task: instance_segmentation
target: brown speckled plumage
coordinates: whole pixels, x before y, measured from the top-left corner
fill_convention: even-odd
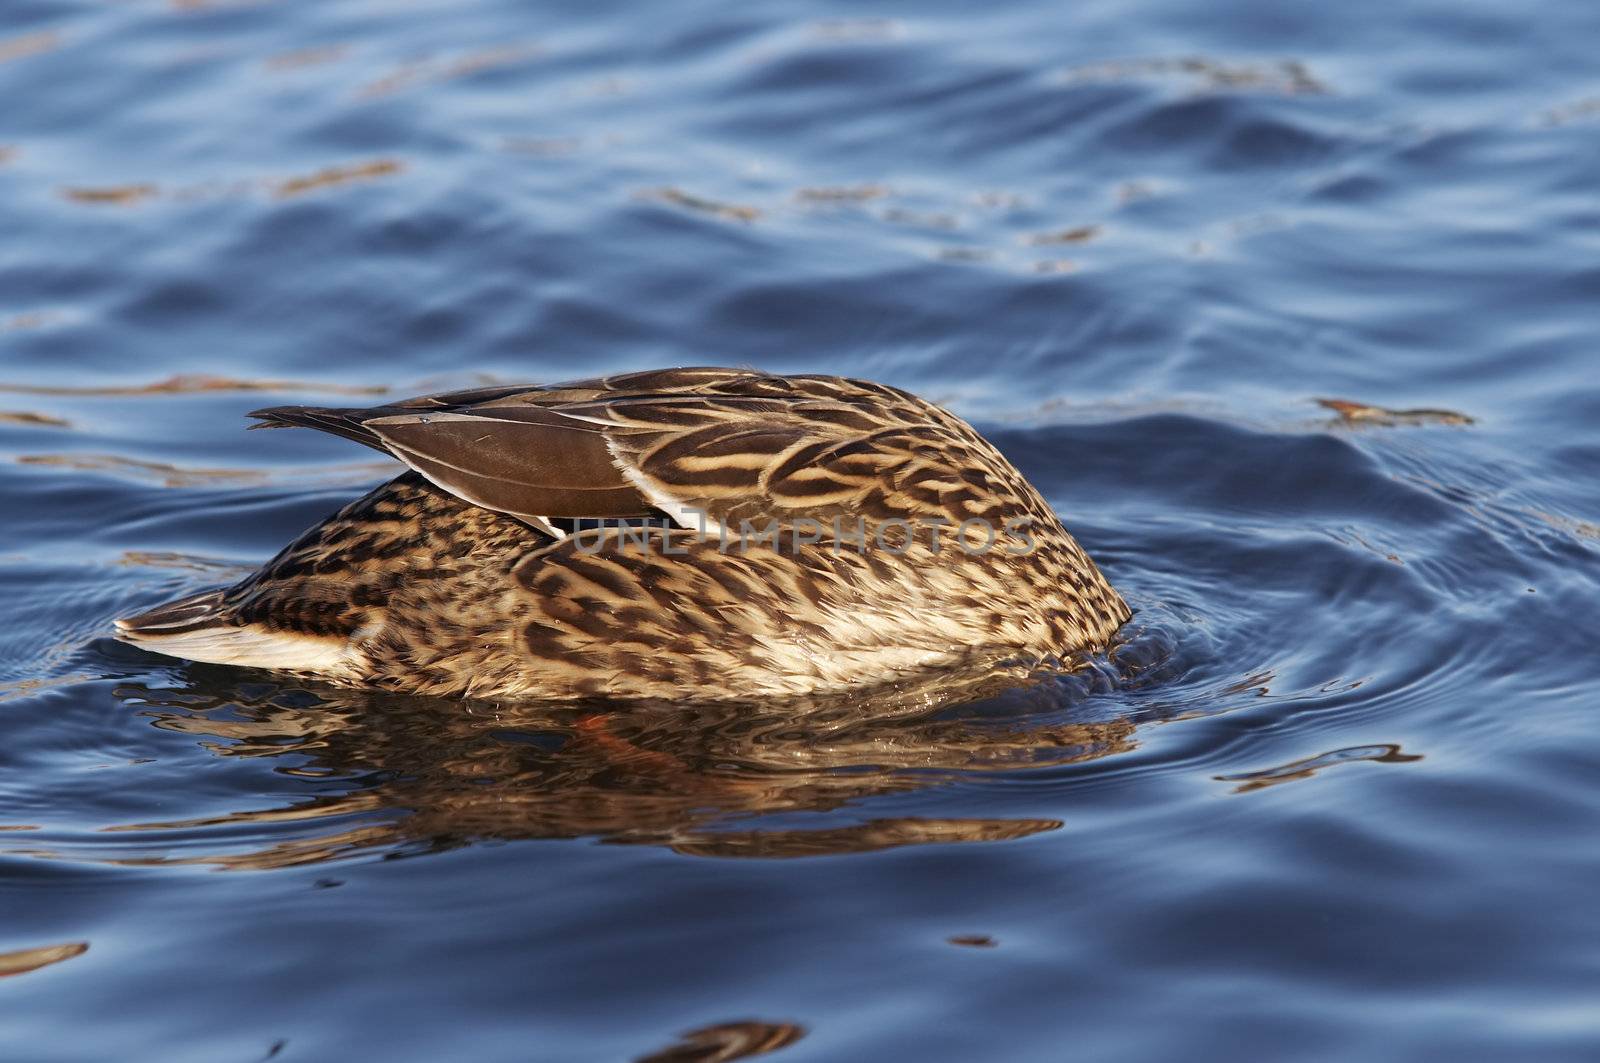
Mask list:
[[[258,412],[266,427],[302,425],[328,430],[395,455],[414,468],[314,527],[247,580],[119,622],[123,639],[177,656],[264,666],[417,693],[509,698],[729,698],[841,690],[1006,659],[1043,659],[1104,645],[1129,615],[1128,608],[1022,475],[964,421],[903,391],[864,381],[719,369],[657,371],[544,388],[484,388],[365,409],[280,408]],[[584,517],[657,520],[652,526],[579,529]]]

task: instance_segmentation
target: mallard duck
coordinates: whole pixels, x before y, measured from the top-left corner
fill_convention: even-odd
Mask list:
[[[311,426],[393,455],[410,469],[312,528],[248,578],[117,621],[121,640],[171,656],[280,671],[419,694],[511,699],[634,698],[728,699],[837,692],[909,680],[932,672],[1049,659],[1106,646],[1130,610],[1024,477],[964,420],[903,390],[862,380],[715,368],[650,371],[559,385],[486,387],[420,397],[371,408],[277,407],[256,411],[257,427]]]

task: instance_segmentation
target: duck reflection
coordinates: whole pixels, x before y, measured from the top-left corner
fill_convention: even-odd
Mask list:
[[[861,698],[774,703],[509,706],[237,682],[237,673],[192,665],[176,689],[128,682],[115,693],[163,729],[196,735],[214,755],[275,760],[276,772],[304,783],[275,807],[243,809],[219,817],[115,826],[112,830],[183,839],[183,854],[131,858],[128,863],[202,863],[230,869],[263,869],[315,863],[378,850],[437,851],[493,840],[594,837],[609,843],[657,845],[693,856],[783,858],[865,852],[907,845],[1010,839],[1056,829],[1061,822],[1051,819],[887,817],[863,818],[838,812],[866,798],[915,791],[970,773],[1073,763],[1131,749],[1131,721],[1090,719],[1088,693],[1113,682],[1108,668],[1088,667],[1019,683],[1019,676],[1001,674]]]

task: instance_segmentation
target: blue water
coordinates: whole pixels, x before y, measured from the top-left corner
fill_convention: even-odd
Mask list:
[[[1600,849],[1600,610],[1600,6],[1584,3],[1108,3],[531,5],[504,0],[6,1],[0,32],[0,974],[0,1057],[32,1061],[610,1060],[731,1058],[770,1050],[783,1060],[1589,1060],[1600,1056]],[[1119,649],[1087,674],[920,717],[473,705],[340,693],[148,655],[107,639],[111,618],[236,576],[392,470],[332,437],[240,431],[245,410],[285,402],[359,402],[466,384],[707,363],[870,376],[945,402],[980,425],[1042,489],[1138,612]]]

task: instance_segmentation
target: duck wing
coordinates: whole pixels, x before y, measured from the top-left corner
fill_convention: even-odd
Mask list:
[[[698,368],[653,371],[542,387],[492,387],[437,394],[371,408],[277,407],[254,412],[263,427],[305,426],[327,431],[391,454],[445,490],[467,501],[548,528],[550,518],[637,517],[663,511],[685,527],[737,527],[740,520],[810,517],[826,524],[833,516],[912,517],[936,510],[959,521],[982,513],[995,453],[965,423],[905,392],[868,382],[821,376],[785,377],[744,370]]]

